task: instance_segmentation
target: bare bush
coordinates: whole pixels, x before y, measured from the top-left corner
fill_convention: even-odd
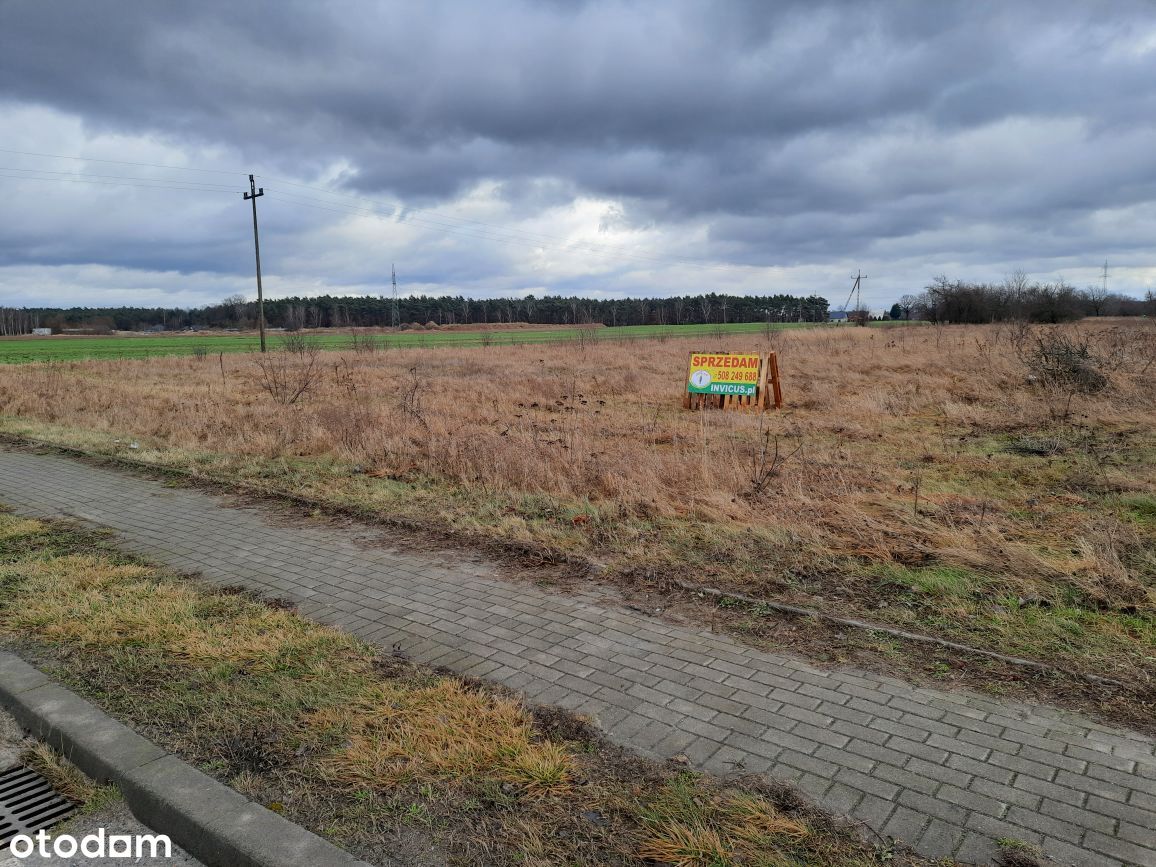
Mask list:
[[[598,330],[595,325],[587,323],[577,327],[574,337],[575,342],[585,351],[594,345],[598,338]]]
[[[357,332],[358,331],[351,331],[351,347],[354,352],[364,354],[372,354],[386,347],[386,344],[375,335],[367,333]]]
[[[298,355],[306,355],[311,350],[315,356],[317,350],[313,342],[304,333],[297,331],[285,333],[280,339],[280,343],[282,351],[288,353]]]
[[[259,384],[263,390],[279,403],[292,406],[316,386],[322,375],[322,370],[318,362],[318,349],[311,341],[301,344],[300,350],[257,355],[255,362],[260,372]]]
[[[760,417],[760,441],[752,456],[751,470],[747,495],[755,498],[767,490],[772,480],[778,476],[787,462],[800,453],[803,447],[802,438],[799,439],[794,449],[784,454],[780,446],[780,435],[767,430],[762,430],[762,420]]]
[[[402,388],[399,405],[404,416],[416,422],[428,432],[430,428],[422,409],[422,383],[417,366],[409,368],[410,381]]]
[[[1103,361],[1092,351],[1090,337],[1069,334],[1056,331],[1050,331],[1042,335],[1036,335],[1035,344],[1025,355],[1023,360],[1033,375],[1045,385],[1057,387],[1074,393],[1091,394],[1104,389],[1108,383],[1108,376],[1102,371]]]

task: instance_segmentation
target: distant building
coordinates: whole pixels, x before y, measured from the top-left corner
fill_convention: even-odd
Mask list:
[[[51,328],[41,327],[36,327],[38,328],[33,328],[31,333],[36,336],[51,336],[52,332]]]
[[[848,312],[843,310],[838,311],[830,311],[828,315],[829,321],[846,321],[848,318]]]

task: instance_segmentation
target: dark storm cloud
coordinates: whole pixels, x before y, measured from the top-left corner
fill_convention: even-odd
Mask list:
[[[1156,195],[1156,9],[1148,2],[708,2],[305,2],[8,2],[0,4],[0,98],[12,105],[41,105],[82,118],[89,132],[147,135],[179,147],[220,148],[269,174],[308,179],[344,162],[346,188],[422,204],[445,202],[488,180],[521,218],[585,194],[619,201],[621,224],[652,228],[706,220],[710,254],[738,262],[790,265],[871,254],[944,253],[974,263],[1045,258],[1088,237],[1091,212],[1152,202]],[[148,268],[163,259],[186,265],[239,261],[239,251],[211,237],[178,251],[167,244],[117,263]],[[95,255],[96,235],[73,248],[73,262]],[[1093,258],[1119,238],[1090,245]],[[50,261],[58,248],[33,244]],[[5,259],[19,255],[10,239]]]

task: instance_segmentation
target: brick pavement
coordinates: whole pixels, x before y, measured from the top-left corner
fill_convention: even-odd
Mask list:
[[[115,529],[129,548],[218,584],[241,584],[296,602],[302,613],[389,647],[398,641],[415,659],[505,684],[537,702],[563,706],[592,716],[614,741],[660,758],[684,753],[694,767],[721,773],[743,769],[793,781],[828,809],[861,821],[879,833],[904,840],[926,855],[989,863],[999,837],[1035,842],[1060,863],[1083,865],[1156,865],[1156,741],[1052,708],[919,687],[864,671],[821,669],[792,656],[761,652],[709,631],[663,623],[592,592],[565,595],[502,578],[497,567],[481,558],[447,552],[408,553],[389,547],[389,533],[378,529],[286,526],[260,507],[238,507],[222,498],[59,457],[0,449],[0,499],[21,513],[47,517],[68,515]]]

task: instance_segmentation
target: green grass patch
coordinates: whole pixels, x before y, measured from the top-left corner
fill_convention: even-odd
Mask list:
[[[1133,521],[1146,527],[1156,527],[1156,496],[1148,494],[1129,494],[1119,497],[1119,503],[1124,514]]]
[[[884,583],[898,586],[922,596],[935,598],[968,599],[982,591],[986,583],[983,577],[969,570],[957,567],[937,566],[910,568],[895,563],[874,567],[870,571]]]
[[[257,335],[222,333],[218,334],[120,335],[89,337],[40,337],[0,338],[0,364],[91,359],[136,359],[156,356],[256,352],[260,348]],[[612,340],[659,339],[682,337],[761,333],[768,328],[766,323],[729,323],[708,325],[630,326],[593,329],[587,332],[577,328],[492,330],[488,331],[406,331],[375,335],[379,349],[426,348],[536,344],[585,339]],[[323,350],[347,350],[353,346],[352,334],[334,329],[315,333],[305,332],[305,340]],[[776,330],[820,326],[810,323],[772,323],[769,327]],[[266,344],[272,351],[281,347],[282,336],[271,332]]]

